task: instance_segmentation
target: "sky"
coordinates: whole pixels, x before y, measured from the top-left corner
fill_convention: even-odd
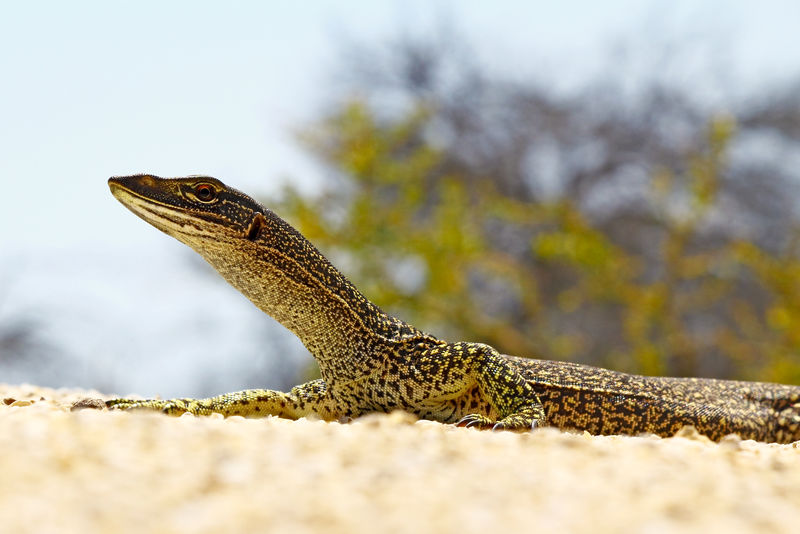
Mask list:
[[[515,76],[538,76],[564,88],[604,67],[603,54],[617,40],[645,36],[686,43],[724,55],[735,82],[751,88],[798,72],[800,49],[797,36],[800,2],[775,0],[759,2],[621,0],[548,2],[528,1],[390,1],[88,2],[0,2],[0,179],[4,199],[0,215],[0,324],[31,319],[58,356],[54,363],[0,367],[0,382],[28,382],[51,386],[94,387],[122,394],[188,396],[259,386],[275,388],[312,361],[295,339],[213,275],[182,245],[143,223],[112,198],[106,184],[108,176],[147,172],[163,176],[209,174],[267,201],[288,180],[312,192],[325,185],[325,173],[296,143],[292,133],[311,122],[335,98],[342,53],[348,45],[381,46],[397,36],[437,31],[444,19],[466,36],[483,64]]]

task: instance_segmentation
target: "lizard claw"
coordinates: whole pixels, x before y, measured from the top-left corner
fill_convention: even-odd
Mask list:
[[[493,427],[493,430],[502,430],[525,431],[533,430],[541,426],[546,420],[543,412],[538,414],[535,410],[531,410],[531,413],[519,412],[506,417],[497,422]]]
[[[487,428],[492,426],[495,422],[487,417],[480,414],[470,414],[461,418],[456,424],[456,426],[467,428],[475,427],[480,428]]]

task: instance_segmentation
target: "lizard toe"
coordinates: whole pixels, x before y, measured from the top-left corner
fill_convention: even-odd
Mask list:
[[[126,410],[134,407],[142,402],[141,400],[129,399],[118,399],[105,400],[105,404],[106,408],[113,410]]]
[[[488,428],[495,424],[495,422],[482,414],[473,414],[469,414],[461,418],[456,424],[456,426],[468,428],[474,427],[481,428]]]

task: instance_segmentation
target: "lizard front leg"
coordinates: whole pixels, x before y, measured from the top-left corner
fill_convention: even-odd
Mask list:
[[[477,385],[486,413],[468,413],[457,421],[457,425],[489,427],[496,429],[523,430],[546,425],[546,414],[540,399],[527,380],[492,347],[477,343],[456,343],[429,348],[413,362],[420,391],[430,391],[427,401],[437,397],[449,398],[454,408],[459,400]],[[489,413],[498,415],[496,419],[489,418]]]
[[[246,390],[203,399],[172,399],[158,400],[114,399],[106,401],[106,406],[111,409],[128,410],[152,410],[175,416],[188,412],[197,415],[209,415],[213,413],[219,413],[225,416],[264,417],[270,415],[291,419],[295,419],[312,414],[328,420],[336,417],[327,392],[327,388],[324,380],[315,380],[295,387],[288,393],[272,390]]]

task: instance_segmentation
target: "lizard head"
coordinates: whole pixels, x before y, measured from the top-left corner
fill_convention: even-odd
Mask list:
[[[112,193],[119,201],[134,213],[160,230],[195,248],[205,239],[242,239],[255,240],[263,228],[268,224],[264,214],[272,215],[268,210],[247,195],[225,185],[217,179],[206,176],[191,176],[179,178],[161,178],[153,175],[142,174],[110,178],[108,182]]]
[[[163,178],[146,174],[110,178],[108,182],[113,195],[132,212],[158,229],[187,245],[204,257],[222,276],[265,311],[278,319],[286,310],[278,309],[286,299],[277,293],[292,284],[324,286],[328,280],[339,279],[339,273],[299,232],[275,214],[245,194],[209,176],[190,176],[178,178]],[[337,287],[350,287],[346,281],[340,281]]]

